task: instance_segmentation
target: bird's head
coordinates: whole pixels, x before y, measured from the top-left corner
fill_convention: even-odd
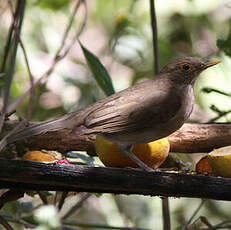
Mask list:
[[[217,60],[211,61],[208,60],[204,61],[198,58],[188,57],[183,57],[181,58],[173,59],[173,60],[169,62],[166,66],[164,66],[160,73],[168,74],[165,76],[167,76],[173,81],[177,83],[188,84],[193,84],[200,73],[204,70],[210,67],[219,63],[221,62]]]

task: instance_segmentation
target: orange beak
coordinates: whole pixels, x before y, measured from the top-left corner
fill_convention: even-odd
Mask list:
[[[209,61],[205,63],[205,68],[207,68],[215,65],[220,63],[222,61],[216,60],[212,61]]]

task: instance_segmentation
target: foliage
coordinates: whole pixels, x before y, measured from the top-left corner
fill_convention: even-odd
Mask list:
[[[45,9],[54,10],[61,10],[62,7],[67,6],[68,6],[68,5],[70,2],[70,0],[64,0],[50,1],[42,0],[38,0],[33,4],[37,4],[40,7]]]
[[[80,43],[80,45],[83,51],[89,67],[91,70],[95,79],[101,88],[105,93],[108,96],[114,93],[115,93],[112,83],[111,78],[108,73],[104,66],[101,63],[97,57],[93,54],[86,48]]]

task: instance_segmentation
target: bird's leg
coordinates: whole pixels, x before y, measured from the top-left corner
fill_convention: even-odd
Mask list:
[[[131,151],[131,147],[133,146],[129,146],[125,148],[120,146],[118,146],[119,150],[129,157],[131,159],[138,165],[140,165],[138,166],[146,171],[153,171],[153,169],[149,167],[143,162],[134,154]]]

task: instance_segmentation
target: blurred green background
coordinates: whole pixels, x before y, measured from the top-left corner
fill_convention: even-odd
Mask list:
[[[219,115],[223,111],[231,111],[231,97],[225,96],[218,93],[206,93],[201,90],[205,87],[213,88],[230,93],[231,89],[231,61],[230,56],[231,38],[230,34],[231,0],[156,0],[156,8],[158,27],[159,51],[161,68],[171,59],[182,55],[206,58],[219,58],[222,63],[202,73],[195,86],[196,105],[190,120],[194,122],[207,122]],[[149,0],[87,0],[88,18],[83,32],[80,37],[81,42],[100,59],[110,74],[116,91],[126,88],[138,81],[153,77],[153,65],[152,36],[150,23]],[[96,83],[87,65],[77,40],[68,54],[61,62],[57,64],[54,71],[43,84],[36,88],[31,117],[32,121],[39,121],[62,115],[68,112],[84,107],[105,96]],[[34,79],[38,79],[52,64],[53,56],[60,45],[66,27],[68,23],[76,1],[64,0],[29,0],[27,3],[21,37],[27,53],[30,67]],[[118,226],[132,226],[148,228],[157,230],[162,228],[161,210],[161,199],[156,197],[131,196],[117,196],[104,194],[98,197],[92,195],[72,219],[90,223],[100,223]],[[171,198],[170,203],[171,218],[173,229],[179,229],[186,223],[200,203],[201,199]],[[22,51],[19,47],[18,52],[15,72],[11,90],[10,102],[12,102],[31,86]],[[204,215],[212,225],[231,218],[230,209],[230,203],[219,201],[207,201],[194,219]],[[9,212],[13,215],[18,211],[23,218],[42,202],[36,197],[29,196],[16,202],[7,204],[3,211]],[[12,19],[7,1],[0,0],[0,55],[3,56],[4,48],[8,32]],[[81,25],[85,13],[84,7],[80,6],[67,40],[67,45],[71,42],[77,29]],[[28,97],[16,107],[16,116],[25,117],[27,112]],[[227,122],[231,119],[230,112],[215,121]],[[182,157],[187,161],[196,162],[198,155]],[[72,202],[64,204],[64,210],[68,209]],[[67,200],[79,199],[75,196],[70,196]],[[16,229],[23,229],[20,225],[16,225]],[[28,211],[24,211],[27,204]]]

